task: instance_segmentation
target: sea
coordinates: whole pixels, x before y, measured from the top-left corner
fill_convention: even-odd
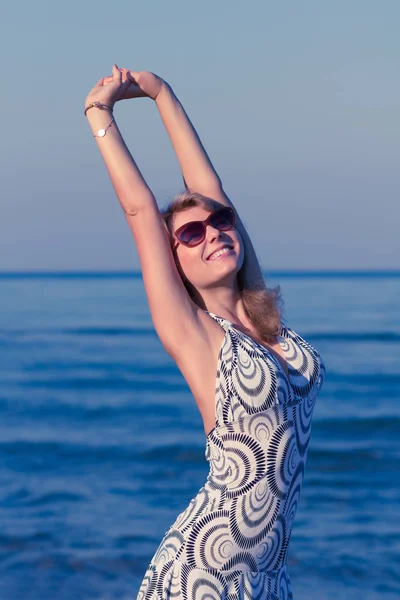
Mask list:
[[[140,272],[84,273],[9,272],[0,274],[0,600],[135,600],[146,569],[166,530],[206,481],[208,469],[205,453],[205,434],[200,414],[180,371],[159,341],[152,323]],[[294,600],[399,600],[400,591],[400,272],[267,272],[264,277],[268,286],[280,285],[284,301],[283,317],[288,325],[318,349],[326,364],[326,377],[315,407],[306,471],[289,549],[288,566]]]

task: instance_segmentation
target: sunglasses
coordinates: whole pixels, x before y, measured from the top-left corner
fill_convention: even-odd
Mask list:
[[[229,207],[224,207],[213,211],[204,221],[195,221],[189,222],[178,228],[173,234],[178,242],[173,249],[175,250],[180,243],[188,247],[195,247],[204,241],[206,234],[206,228],[208,224],[220,231],[227,231],[235,227],[236,221],[234,210]]]

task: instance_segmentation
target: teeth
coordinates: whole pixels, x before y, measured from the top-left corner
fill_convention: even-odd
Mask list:
[[[209,260],[212,260],[227,252],[231,250],[231,248],[227,246],[225,246],[220,250],[216,252],[215,252],[210,256]]]

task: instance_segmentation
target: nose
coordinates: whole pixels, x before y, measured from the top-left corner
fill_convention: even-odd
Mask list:
[[[207,226],[206,233],[208,242],[211,242],[217,239],[223,235],[223,232],[209,224],[207,224]]]

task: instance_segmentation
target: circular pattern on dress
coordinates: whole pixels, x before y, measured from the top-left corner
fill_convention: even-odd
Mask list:
[[[277,427],[281,421],[281,415],[278,409],[271,409],[269,410],[251,415],[246,423],[246,429],[251,437],[253,437],[259,441],[263,447],[267,447],[271,439],[273,432]]]
[[[280,506],[280,500],[271,494],[264,478],[256,484],[247,494],[234,498],[231,509],[229,520],[231,535],[238,548],[242,549],[257,548],[262,548],[265,537],[271,529],[271,525],[275,520],[279,512]],[[259,556],[257,550],[257,565]]]
[[[137,600],[144,600],[147,598],[153,598],[153,594],[156,588],[157,582],[159,578],[156,566],[151,562],[148,567],[143,578],[137,597]]]
[[[304,456],[308,446],[311,432],[311,424],[315,402],[315,395],[310,395],[304,399],[296,408],[296,429],[297,442],[301,456]]]
[[[289,576],[286,567],[283,567],[280,572],[277,581],[277,589],[276,593],[277,593],[280,600],[292,600],[291,584]]]
[[[157,587],[155,597],[160,598],[164,597],[166,592],[170,589],[171,580],[173,576],[174,566],[174,560],[170,560],[170,561],[161,567],[159,571],[159,575],[157,583]]]
[[[181,532],[177,529],[171,527],[164,536],[164,537],[153,559],[153,563],[159,567],[168,562],[171,558],[175,556],[182,544],[184,538]]]
[[[227,489],[227,497],[231,497],[234,495],[242,494],[252,486],[265,472],[266,463],[265,452],[259,443],[251,436],[240,433],[229,433],[220,435],[224,446],[224,453],[228,474],[224,482]]]
[[[292,479],[283,508],[283,512],[286,516],[287,526],[289,531],[291,530],[296,513],[299,501],[304,473],[304,466],[303,462],[299,462],[296,471],[293,475]]]
[[[279,556],[279,552],[285,540],[286,534],[286,530],[285,521],[282,515],[277,515],[273,528],[260,545],[259,562],[259,570],[273,570],[277,568],[276,564]]]
[[[231,557],[233,546],[232,535],[231,537],[226,511],[216,511],[207,514],[200,518],[194,526],[186,542],[186,556],[189,564],[195,564],[199,567],[213,569],[221,569]]]
[[[284,499],[291,482],[294,473],[300,459],[299,455],[294,427],[292,421],[287,420],[276,428],[272,435],[268,448],[267,455],[267,480],[272,493],[280,499]]]
[[[171,527],[172,530],[184,530],[188,524],[200,514],[204,511],[209,504],[209,495],[207,491],[204,486],[199,491],[196,496],[196,497],[191,500],[190,501],[187,507],[183,512],[179,514],[174,523]]]
[[[234,351],[235,360],[233,361],[231,375],[231,389],[235,396],[245,401],[244,406],[250,410],[267,408],[273,404],[273,399],[277,390],[279,373],[278,375],[276,371],[276,365],[269,355],[265,356],[263,352],[255,346],[253,340],[250,344],[249,337],[237,332],[234,334]]]
[[[228,600],[229,586],[225,578],[222,574],[208,570],[203,570],[183,563],[177,562],[174,572],[174,577],[180,581],[180,587],[176,587],[176,593],[171,593],[168,598],[179,600],[209,600]],[[175,592],[174,588],[171,585],[171,592]],[[180,592],[182,589],[182,595]]]
[[[239,598],[243,598],[247,600],[253,599],[268,600],[269,593],[268,590],[268,586],[266,583],[266,573],[259,571],[248,571],[241,574],[240,579],[241,586],[239,587],[241,595],[238,595]]]
[[[270,388],[272,377],[271,371],[264,362],[260,361],[257,356],[252,356],[245,350],[239,346],[238,351],[236,368],[233,373],[232,382],[240,395],[244,394],[253,398],[259,398],[263,399],[265,396],[265,390]]]

